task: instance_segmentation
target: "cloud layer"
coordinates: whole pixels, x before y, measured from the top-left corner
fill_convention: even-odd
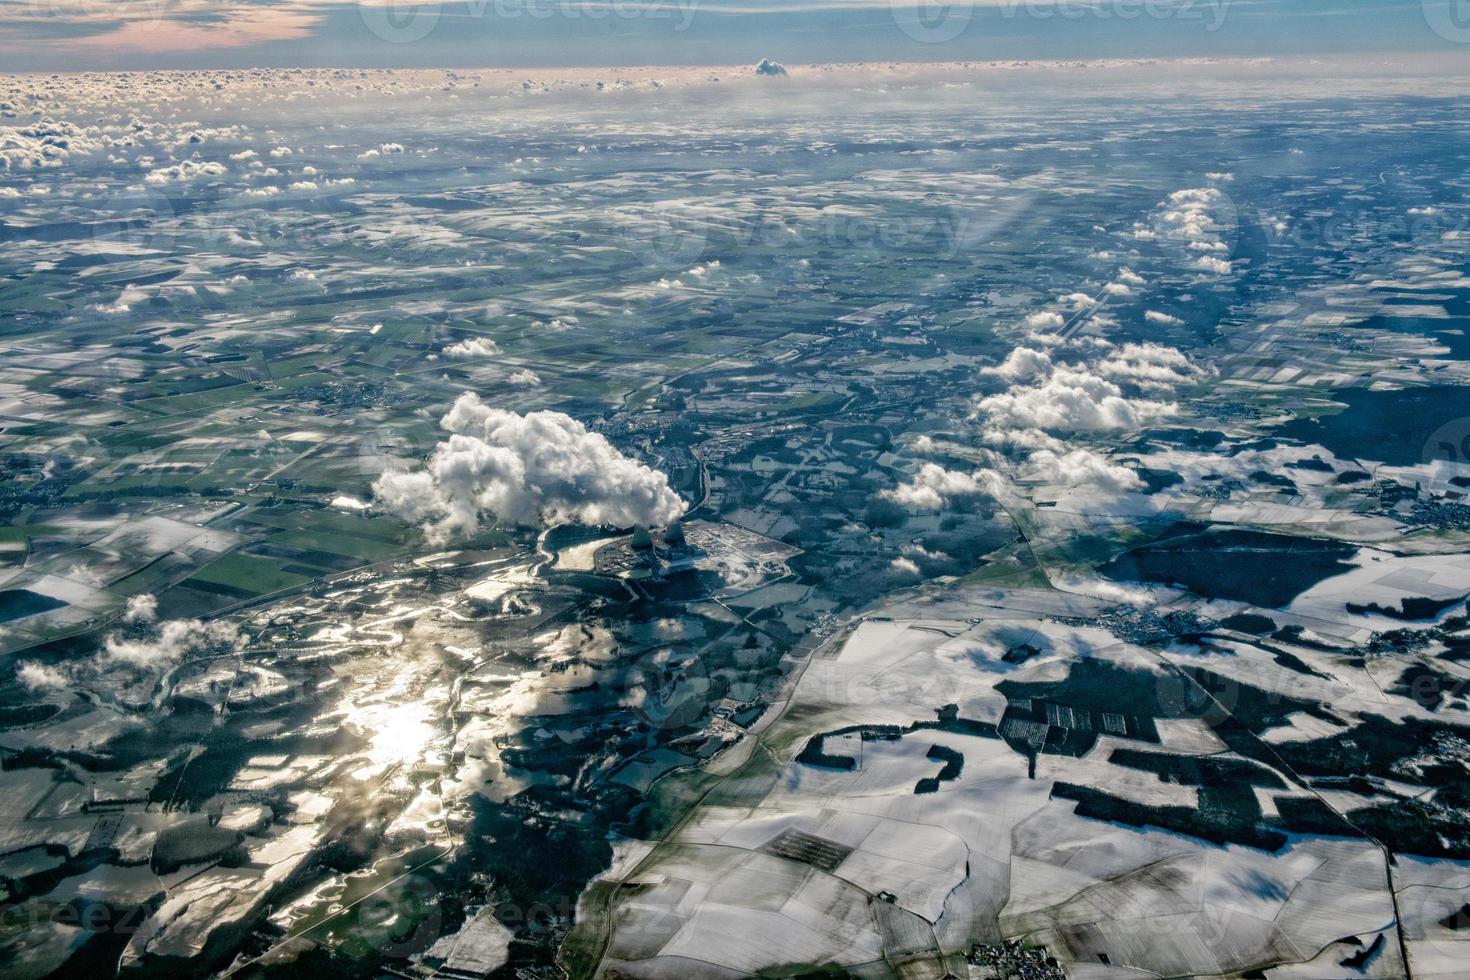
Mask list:
[[[0,173],[62,167],[72,155],[95,152],[101,144],[94,131],[84,130],[71,123],[44,118],[23,126],[0,126]]]

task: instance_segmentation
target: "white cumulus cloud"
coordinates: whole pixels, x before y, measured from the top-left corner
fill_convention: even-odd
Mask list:
[[[1232,270],[1231,262],[1211,256],[1202,255],[1192,261],[1189,267],[1214,275],[1228,275]]]
[[[1003,392],[981,399],[976,406],[977,414],[985,418],[991,429],[1039,429],[1051,432],[1111,432],[1135,430],[1149,421],[1174,414],[1177,407],[1170,403],[1126,396],[1117,384],[1084,368],[1054,367],[1050,374],[1035,386]]]
[[[210,622],[191,619],[165,621],[143,635],[131,636],[112,634],[104,640],[103,651],[105,660],[143,669],[174,665],[189,654],[207,651],[236,652],[243,646],[244,639],[233,625],[222,621]]]
[[[155,595],[144,593],[130,597],[127,602],[123,618],[124,622],[131,623],[151,623],[157,619],[157,600]]]
[[[533,387],[541,384],[543,379],[535,372],[529,369],[523,369],[512,373],[507,380],[512,384],[519,387]]]
[[[69,682],[67,675],[58,668],[32,661],[19,663],[16,672],[16,680],[29,691],[36,692],[65,689]]]
[[[1014,381],[1025,380],[1041,375],[1050,374],[1053,364],[1049,353],[1025,347],[1016,347],[999,366],[981,369],[983,374],[991,375]]]
[[[217,162],[200,162],[186,160],[177,164],[152,170],[145,178],[146,183],[155,186],[178,182],[185,182],[205,177],[224,175],[227,171],[224,165]]]
[[[102,142],[95,130],[85,130],[71,123],[44,118],[27,125],[17,127],[0,126],[0,172],[7,172],[61,167],[75,154],[83,155],[95,152],[101,148]]]
[[[1027,464],[1034,468],[1031,475],[1050,484],[1058,484],[1070,487],[1088,487],[1108,493],[1119,493],[1142,489],[1145,485],[1136,473],[1127,467],[1111,463],[1099,454],[1086,449],[1077,449],[1063,454],[1046,449],[1032,454]]]
[[[938,464],[930,462],[922,465],[912,479],[895,487],[881,492],[882,497],[913,509],[922,510],[939,510],[952,499],[970,497],[988,492],[989,475],[983,472],[969,473],[948,469]]]
[[[472,337],[455,343],[444,348],[442,354],[452,358],[462,358],[485,357],[493,356],[499,353],[499,349],[493,340],[485,337]]]
[[[1097,365],[1098,372],[1114,380],[1131,382],[1143,387],[1171,389],[1190,382],[1202,373],[1199,368],[1177,349],[1153,343],[1128,343],[1117,349]]]
[[[1186,267],[1214,276],[1229,275],[1232,270],[1231,264],[1217,254],[1227,252],[1228,248],[1222,236],[1230,224],[1224,216],[1228,210],[1228,200],[1216,187],[1182,189],[1171,193],[1156,212],[1152,227],[1139,226],[1134,237],[1169,241],[1197,255]]]
[[[406,519],[425,525],[432,539],[443,541],[456,534],[472,534],[487,517],[528,525],[573,523],[625,527],[637,524],[660,525],[677,520],[686,503],[669,487],[667,476],[623,455],[604,438],[562,412],[541,411],[522,414],[487,406],[472,392],[464,393],[440,422],[450,437],[437,445],[422,470],[384,473],[373,485],[378,505]]]

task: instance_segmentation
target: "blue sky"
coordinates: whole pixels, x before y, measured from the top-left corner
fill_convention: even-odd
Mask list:
[[[299,66],[529,67],[748,63],[763,57],[794,63],[830,61],[1232,56],[1419,52],[1470,59],[1470,0],[963,0],[945,5],[904,0],[0,0],[0,54],[7,69]]]

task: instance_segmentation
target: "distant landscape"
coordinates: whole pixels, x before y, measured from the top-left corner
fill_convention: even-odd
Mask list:
[[[278,69],[0,75],[0,967],[4,977],[888,978],[1455,977],[1470,950],[1470,113],[1465,76],[1419,76],[1410,60],[1203,59],[618,69]]]

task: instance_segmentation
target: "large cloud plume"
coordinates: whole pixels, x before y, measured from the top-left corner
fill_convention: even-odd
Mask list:
[[[666,476],[624,456],[603,437],[562,412],[540,411],[522,414],[486,406],[475,393],[465,392],[440,422],[451,435],[430,454],[424,470],[383,474],[374,484],[375,497],[382,508],[426,527],[435,541],[474,533],[488,516],[523,525],[574,523],[625,527],[637,524],[662,525],[678,519],[686,505],[670,487]]]

